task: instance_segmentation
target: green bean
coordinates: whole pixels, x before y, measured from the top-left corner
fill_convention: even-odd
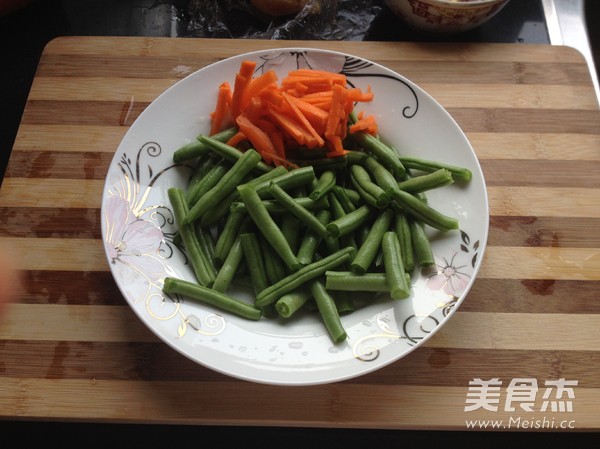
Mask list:
[[[454,179],[465,181],[470,181],[472,177],[472,171],[466,168],[444,163],[437,161],[429,160],[413,157],[401,156],[399,158],[405,167],[410,169],[414,169],[426,172],[432,172],[441,169],[446,169],[450,171]]]
[[[316,211],[328,207],[328,199],[325,197],[317,200],[313,200],[308,197],[298,197],[294,198],[294,202],[300,206],[310,211]],[[275,215],[278,214],[286,213],[287,209],[280,203],[276,200],[261,200],[261,202],[268,212]],[[247,208],[245,204],[239,200],[231,204],[230,209],[231,212],[247,212]]]
[[[322,237],[327,236],[327,231],[324,225],[308,210],[300,205],[286,192],[276,184],[272,183],[269,189],[269,193],[289,212],[308,227],[318,233]]]
[[[329,198],[330,208],[332,212],[331,216],[335,219],[341,218],[347,215],[346,211],[339,200],[335,193],[330,193]],[[358,245],[353,232],[340,236],[340,243],[344,246],[351,246],[358,249]]]
[[[368,206],[364,205],[345,215],[330,222],[326,227],[329,235],[335,238],[339,238],[340,236],[345,235],[359,228],[363,224],[367,222],[371,217],[372,211]]]
[[[243,259],[243,250],[241,244],[240,235],[238,235],[231,248],[224,262],[218,272],[212,287],[213,290],[223,293],[227,291]]]
[[[228,160],[235,163],[246,153],[241,151],[236,148],[218,140],[211,136],[199,135],[197,138],[200,142],[206,145],[210,150]],[[273,167],[261,161],[259,161],[255,168],[255,172],[264,173],[273,170]]]
[[[360,247],[355,257],[352,261],[350,267],[352,272],[359,273],[367,272],[369,268],[375,259],[380,249],[383,236],[389,229],[393,215],[393,211],[391,208],[387,208],[376,218],[367,235],[366,239]]]
[[[316,251],[322,238],[319,234],[308,227],[300,243],[297,253],[297,258],[303,265],[307,265],[313,262]],[[316,213],[316,218],[324,225],[329,222],[331,215],[328,210],[322,210]]]
[[[369,157],[369,154],[363,151],[362,151],[351,150],[346,153],[347,164],[350,165],[359,164],[363,163],[366,158]]]
[[[336,345],[346,340],[347,334],[343,326],[333,298],[325,288],[322,282],[318,280],[314,280],[309,283],[310,290],[314,298],[323,321],[330,336]]]
[[[188,200],[188,206],[193,207],[203,195],[205,195],[208,191],[214,187],[230,168],[230,166],[221,162],[213,166],[206,174],[203,178],[188,189],[186,196]]]
[[[384,267],[390,293],[392,299],[400,299],[407,298],[410,294],[410,285],[406,282],[405,269],[402,258],[400,246],[396,233],[392,231],[384,232],[382,243],[382,249],[384,261]]]
[[[300,232],[303,227],[303,223],[299,220],[293,215],[289,214],[286,214],[281,217],[281,230],[289,244],[291,249],[295,254],[298,250],[300,239]]]
[[[231,205],[237,197],[238,199],[237,190],[235,190],[228,195],[214,207],[207,210],[202,216],[199,221],[201,227],[205,228],[209,228],[217,224],[229,214],[231,209]]]
[[[370,156],[364,160],[364,167],[368,170],[375,180],[375,183],[383,190],[389,194],[393,190],[398,188],[398,183],[395,178],[390,171],[381,164],[374,158],[374,157]]]
[[[354,141],[367,152],[374,156],[393,174],[396,179],[401,179],[403,176],[406,170],[397,153],[395,150],[384,143],[379,139],[373,136],[363,132],[356,132],[351,135]]]
[[[346,213],[356,210],[356,205],[352,201],[347,191],[342,186],[336,185],[333,189],[333,193]]]
[[[279,255],[290,270],[296,270],[301,266],[281,230],[275,222],[262,202],[255,189],[246,185],[239,185],[238,190],[250,216],[265,238]]]
[[[284,278],[287,274],[285,266],[281,258],[265,238],[262,235],[259,240],[264,262],[266,276],[270,284],[274,284]]]
[[[330,255],[303,267],[280,280],[260,293],[256,299],[256,305],[261,306],[265,306],[276,301],[282,296],[300,287],[308,282],[322,275],[327,271],[347,262],[352,258],[355,251],[354,248],[343,248]]]
[[[422,268],[433,266],[435,262],[429,238],[428,237],[422,224],[417,220],[413,219],[409,219],[409,223],[413,248],[415,256],[415,262]]]
[[[342,187],[346,195],[355,207],[358,207],[362,205],[362,199],[360,195],[356,190],[348,188],[349,187]]]
[[[395,225],[394,229],[399,240],[401,249],[404,266],[407,272],[412,272],[415,266],[413,245],[409,222],[405,214],[401,212],[396,212],[395,217]]]
[[[176,163],[180,163],[194,159],[208,153],[210,151],[208,146],[204,143],[199,141],[196,138],[196,141],[191,142],[177,149],[173,155],[173,161]],[[225,142],[238,132],[237,128],[233,127],[212,135],[212,139],[222,142]]]
[[[396,203],[405,211],[425,224],[426,224],[441,231],[448,231],[458,229],[458,220],[452,217],[447,216],[441,213],[424,203],[412,194],[403,191],[398,189],[392,192],[392,196]]]
[[[217,163],[217,159],[211,155],[207,155],[209,156],[199,158],[198,162],[191,176],[186,189],[186,198],[189,205],[193,193],[197,188],[197,184],[202,183],[206,176],[210,171]]]
[[[285,318],[289,318],[306,304],[306,302],[312,299],[312,294],[308,288],[300,288],[284,295],[275,303],[275,308],[279,315]]]
[[[198,226],[196,228],[196,234],[198,241],[203,253],[206,255],[206,259],[212,268],[216,271],[215,248],[215,243],[211,232],[207,229],[203,229]]]
[[[343,291],[339,291],[330,294],[334,300],[335,305],[339,315],[343,315],[351,313],[355,310],[355,306],[353,298],[347,292]]]
[[[203,252],[198,241],[195,231],[191,225],[187,225],[183,223],[184,218],[187,212],[187,206],[184,193],[180,188],[172,187],[168,189],[169,200],[172,206],[176,224],[178,225],[179,234],[181,235],[185,250],[193,269],[198,282],[205,286],[212,286],[216,274],[208,262],[207,257]]]
[[[251,320],[258,320],[262,315],[261,310],[251,305],[220,292],[211,289],[198,284],[181,279],[171,277],[167,277],[164,281],[163,290],[165,293],[182,295],[188,298],[198,300],[223,310]]]
[[[250,181],[248,184],[255,188],[255,189],[261,198],[268,198],[268,190],[272,182],[276,184],[286,191],[302,186],[310,184],[316,177],[313,167],[303,167],[301,168],[295,169],[282,174],[272,179],[264,178],[260,181]],[[274,169],[275,170],[279,171],[280,166]]]
[[[259,239],[256,233],[242,233],[240,236],[240,240],[246,263],[249,273],[251,282],[255,295],[256,295],[269,286],[269,282],[266,276],[266,273],[264,261]]]
[[[332,170],[325,170],[321,174],[309,195],[310,199],[317,200],[326,195],[336,184],[336,173]]]
[[[350,170],[352,183],[356,189],[361,195],[365,201],[378,208],[386,208],[390,201],[390,196],[388,192],[372,181],[371,177],[365,168],[360,165],[353,165]]]
[[[255,167],[261,158],[260,154],[252,149],[248,149],[235,163],[212,188],[195,203],[186,216],[184,223],[190,223],[202,217],[205,212],[215,207],[229,195],[240,183],[249,172]]]
[[[349,271],[328,271],[325,273],[326,279],[325,285],[328,290],[341,291],[385,292],[389,292],[389,289],[385,273],[375,272],[370,272],[359,274]]]
[[[219,264],[223,263],[243,225],[249,218],[247,214],[233,212],[228,215],[224,225],[217,239],[215,247],[215,261]]]
[[[327,158],[326,157],[315,159],[291,159],[290,162],[294,163],[300,167],[312,166],[315,171],[321,172],[325,170],[336,169],[341,169],[347,166],[347,160],[345,156],[337,156],[339,157]]]
[[[415,194],[452,184],[454,181],[452,174],[449,170],[443,168],[427,174],[410,178],[398,183],[398,188],[406,192]]]

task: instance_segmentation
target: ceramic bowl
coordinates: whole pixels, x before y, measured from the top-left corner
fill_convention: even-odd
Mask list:
[[[463,32],[477,27],[490,19],[506,5],[509,0],[386,0],[387,4],[392,11],[414,29],[428,33],[447,34]]]

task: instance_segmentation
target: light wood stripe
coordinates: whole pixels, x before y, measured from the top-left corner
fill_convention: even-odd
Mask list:
[[[56,179],[30,178],[5,178],[0,193],[0,207],[52,207],[83,208],[94,209],[101,207],[101,200],[104,184],[104,180]]]
[[[105,77],[39,77],[33,82],[29,96],[29,100],[60,101],[87,101],[91,100],[116,101],[140,101],[149,103],[178,81],[177,79],[159,78],[161,79]]]
[[[479,275],[483,278],[496,279],[544,279],[567,280],[600,280],[600,248],[571,248],[549,247],[495,247],[489,246],[486,250],[484,261],[481,267]]]
[[[472,145],[477,156],[480,160],[491,159],[499,159],[514,160],[516,165],[521,160],[553,160],[570,161],[574,160],[591,161],[600,161],[600,134],[574,134],[562,133],[558,134],[546,133],[500,133],[468,132],[467,136]]]
[[[39,238],[25,238],[21,237],[13,238],[0,237],[0,242],[11,248],[15,255],[14,265],[19,269],[27,270],[92,271],[109,271],[109,266],[101,240],[91,239]]]
[[[493,313],[483,312],[463,312],[459,310],[423,345],[430,348],[529,350],[600,351],[600,341],[597,334],[582,336],[580,329],[600,329],[600,314]],[[29,340],[119,342],[151,342],[159,340],[135,314],[128,306],[21,304],[12,304],[0,327],[0,337],[5,340]]]
[[[491,215],[565,217],[577,218],[581,217],[600,218],[600,209],[598,199],[600,195],[600,189],[586,188],[553,188],[531,187],[492,187],[487,188]],[[103,180],[90,180],[5,178],[0,195],[0,207],[68,207],[99,208],[104,184]]]
[[[535,107],[541,109],[569,109],[576,100],[579,109],[596,110],[598,107],[593,88],[586,86],[550,85],[465,84],[457,84],[425,83],[420,86],[445,107],[526,108]],[[85,101],[101,99],[105,101],[134,101],[151,102],[169,87],[176,83],[179,79],[161,78],[157,79],[104,77],[37,77],[33,84],[29,96],[29,100],[60,101]]]
[[[545,279],[568,280],[600,280],[600,248],[523,247],[490,247],[486,249],[485,258],[480,270],[479,277],[491,279]],[[30,270],[105,271],[109,269],[101,240],[83,239],[40,238],[36,239],[22,238],[3,238],[6,244],[13,248],[16,253],[22,256],[17,262],[20,269]]]
[[[589,217],[596,218],[600,217],[600,189],[584,188],[555,188],[533,187],[487,187],[491,215],[566,217]]]
[[[117,342],[154,342],[159,340],[144,324],[128,305],[114,306],[89,305],[11,304],[0,328],[0,338],[4,340],[35,340]],[[27,326],[22,325],[27,322]]]
[[[519,412],[508,412],[504,410],[505,391],[501,396],[502,400],[496,412],[477,411],[464,412],[467,386],[455,387],[401,385],[397,386],[361,385],[361,395],[356,394],[356,386],[351,383],[306,387],[285,388],[285,395],[281,387],[263,385],[247,382],[236,386],[237,395],[231,395],[232,386],[230,382],[172,382],[158,381],[136,382],[134,388],[129,381],[28,379],[6,377],[2,379],[5,387],[0,392],[0,416],[11,416],[68,419],[80,419],[82,415],[98,421],[150,422],[205,425],[216,424],[241,425],[280,426],[289,425],[346,428],[410,429],[431,429],[434,415],[436,428],[453,428],[466,430],[465,420],[486,419],[508,420],[520,416]],[[575,388],[574,411],[566,413],[536,413],[536,418],[546,417],[557,424],[563,419],[572,421],[576,429],[583,430],[594,427],[600,419],[600,413],[597,404],[600,399],[600,389],[579,387]],[[248,408],[254,410],[244,415],[238,412]],[[506,388],[511,379],[503,379]],[[310,409],[310,417],[304,411]],[[527,413],[522,419],[530,419]]]
[[[445,108],[490,108],[501,109],[508,108],[517,109],[534,107],[538,109],[567,109],[572,108],[575,101],[578,109],[597,111],[598,107],[593,87],[583,86],[553,85],[518,85],[496,84],[451,84],[425,83],[420,86]]]
[[[504,62],[585,64],[585,60],[577,50],[569,47],[533,46],[525,44],[522,52],[516,52],[513,44],[488,44],[466,45],[462,43],[439,43],[435,45],[423,45],[419,43],[397,42],[367,42],[321,41],[317,42],[286,40],[260,40],[251,39],[237,40],[233,47],[230,41],[221,39],[183,39],[177,40],[146,37],[73,37],[67,36],[55,39],[46,46],[44,53],[50,55],[90,55],[96,57],[109,57],[115,54],[115,48],[119,48],[118,55],[139,57],[150,56],[171,56],[176,53],[183,59],[202,53],[206,58],[215,56],[221,58],[235,55],[248,51],[275,48],[319,48],[345,52],[375,61],[389,59],[391,51],[397,61],[500,61]],[[530,47],[536,51],[526,51]]]
[[[33,125],[21,124],[13,149],[19,151],[38,151],[89,152],[96,153],[101,152],[113,154],[128,130],[127,126],[98,126],[90,125],[86,126],[68,125],[45,125],[39,124]]]

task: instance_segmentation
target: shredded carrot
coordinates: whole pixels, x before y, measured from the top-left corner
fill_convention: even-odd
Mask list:
[[[232,119],[240,131],[226,142],[235,147],[247,141],[261,154],[265,162],[288,167],[298,167],[287,159],[285,155],[300,151],[317,151],[318,157],[338,157],[347,154],[344,144],[347,134],[360,131],[377,134],[377,122],[373,115],[365,117],[361,111],[355,124],[348,125],[349,116],[357,103],[373,101],[374,95],[369,86],[366,92],[349,84],[344,74],[322,70],[302,69],[292,70],[280,81],[274,71],[268,70],[255,77],[256,62],[243,60],[236,75],[233,90],[226,82],[221,85],[215,110],[211,115],[211,135],[219,131]]]
[[[224,126],[228,116],[232,93],[231,88],[228,82],[223,82],[219,88],[216,106],[214,111],[211,115],[211,126],[210,135],[213,135],[219,132]]]

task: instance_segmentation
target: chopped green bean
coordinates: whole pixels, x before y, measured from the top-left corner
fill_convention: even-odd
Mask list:
[[[410,296],[410,285],[407,283],[405,273],[400,246],[396,233],[392,231],[388,231],[383,235],[382,246],[385,274],[392,299],[403,299]]]
[[[308,288],[300,288],[282,296],[275,304],[275,308],[279,315],[285,318],[289,318],[299,310],[312,298],[312,294]]]
[[[342,291],[389,292],[389,289],[385,273],[375,272],[370,272],[359,274],[349,271],[328,271],[325,273],[326,279],[325,287],[329,290]]]
[[[328,194],[328,193],[336,184],[336,173],[332,170],[324,170],[321,174],[309,195],[310,199],[316,200]]]
[[[272,183],[269,188],[269,192],[285,209],[311,229],[318,233],[321,237],[325,237],[327,235],[327,231],[324,225],[307,209],[298,204],[289,194],[276,184]],[[310,198],[317,201],[320,197],[316,199]]]
[[[173,154],[173,161],[176,163],[180,163],[195,159],[196,158],[208,153],[210,151],[208,146],[204,143],[199,141],[196,138],[196,141],[191,142],[177,149]],[[210,137],[216,141],[225,142],[238,132],[237,128],[231,127]]]
[[[396,212],[394,229],[397,235],[401,248],[404,266],[407,272],[412,272],[415,266],[413,245],[409,222],[405,214],[401,212]]]
[[[242,157],[245,153],[234,147],[229,145],[214,138],[213,136],[199,135],[197,138],[200,142],[206,145],[211,151],[234,163]],[[273,167],[265,163],[261,159],[255,167],[255,171],[259,173],[264,173],[273,170]]]
[[[255,295],[256,295],[269,286],[269,282],[266,275],[266,271],[262,252],[259,239],[256,233],[242,233],[240,236],[240,241],[242,245],[244,256],[249,273],[251,282]]]
[[[322,275],[327,271],[347,262],[352,258],[355,251],[354,248],[344,248],[330,255],[303,267],[285,277],[263,291],[257,296],[256,303],[257,306],[265,306],[276,301],[282,296],[300,287],[309,281]]]
[[[414,169],[426,172],[433,172],[441,169],[445,169],[451,172],[454,179],[457,179],[463,181],[470,181],[472,177],[472,171],[466,168],[440,162],[413,157],[401,156],[399,158],[405,167],[410,169]]]
[[[215,260],[218,264],[222,264],[227,256],[233,243],[237,237],[244,223],[249,219],[248,215],[243,213],[232,212],[228,215],[222,230],[217,239],[215,247]]]
[[[214,269],[208,261],[208,256],[202,250],[192,225],[186,225],[183,221],[187,211],[187,206],[184,193],[180,188],[174,187],[168,188],[168,194],[175,218],[186,252],[191,264],[198,282],[205,286],[210,286],[213,284],[216,274]]]
[[[417,220],[413,219],[409,219],[409,221],[411,236],[415,257],[416,264],[423,268],[433,266],[435,262],[429,238],[428,237],[422,224]]]
[[[297,258],[303,265],[307,265],[313,262],[316,251],[323,237],[312,229],[308,228],[307,229],[301,241],[297,253]],[[326,210],[317,211],[316,217],[318,221],[324,225],[328,224],[331,214]]]
[[[452,217],[447,216],[441,213],[424,203],[412,194],[403,191],[398,189],[392,192],[392,196],[399,206],[413,216],[424,223],[432,227],[442,231],[448,231],[458,229],[458,220]]]
[[[406,170],[399,156],[395,150],[384,143],[379,139],[373,136],[363,132],[356,132],[351,135],[354,141],[367,152],[374,156],[393,174],[396,179],[400,179],[403,177]]]
[[[350,170],[352,183],[357,191],[358,191],[366,202],[378,208],[383,208],[387,207],[390,201],[390,196],[388,192],[372,181],[370,175],[365,168],[360,165],[353,165]]]
[[[261,310],[251,305],[225,294],[192,282],[181,279],[170,277],[164,279],[163,291],[170,294],[179,294],[191,299],[198,300],[223,310],[251,320],[257,320],[261,318],[262,314]]]
[[[295,203],[304,208],[310,211],[316,211],[328,207],[328,200],[326,196],[317,200],[313,200],[308,197],[297,197],[293,198]],[[269,213],[276,215],[286,213],[287,209],[282,204],[275,200],[271,199],[269,200],[261,200],[263,205]],[[237,201],[230,204],[230,212],[247,212],[247,206],[241,201]]]
[[[240,183],[244,178],[257,164],[261,159],[261,155],[253,149],[247,150],[210,190],[197,201],[186,216],[184,223],[190,223],[200,218],[209,210],[215,207],[229,195]]]
[[[393,216],[393,212],[391,208],[387,208],[376,218],[367,235],[366,239],[360,247],[355,257],[352,261],[350,266],[352,271],[356,273],[366,273],[375,259],[381,247],[382,239],[384,235],[390,228],[391,221]]]
[[[364,205],[345,215],[330,222],[326,227],[328,234],[335,238],[345,235],[357,229],[371,218],[372,212],[371,208],[365,205]]]
[[[454,181],[452,174],[449,170],[443,168],[424,175],[409,178],[398,183],[398,188],[406,192],[415,194],[452,184]]]
[[[238,190],[249,214],[252,218],[257,227],[265,238],[279,255],[290,270],[296,270],[301,266],[280,228],[275,222],[262,202],[255,189],[246,185],[239,185]]]
[[[323,321],[330,336],[336,345],[346,340],[347,334],[343,326],[333,298],[325,288],[322,282],[318,280],[312,280],[309,285],[311,293],[314,298]]]
[[[218,272],[212,287],[212,289],[223,293],[227,291],[243,259],[243,250],[241,243],[240,236],[238,235],[231,248],[228,255]]]

